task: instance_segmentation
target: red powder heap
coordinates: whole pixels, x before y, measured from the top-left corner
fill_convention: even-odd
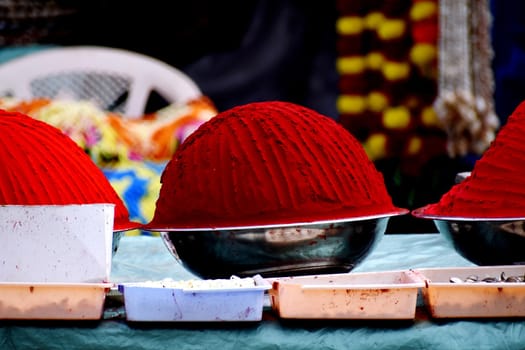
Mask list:
[[[115,211],[114,230],[119,231],[141,227],[138,223],[130,222],[128,212],[122,201],[102,172],[91,159],[77,144],[55,127],[20,113],[0,110],[0,165],[2,172],[0,187],[0,205],[56,205],[110,203],[115,204]]]
[[[508,119],[506,123],[500,130],[495,139],[485,153],[476,163],[469,177],[462,182],[454,186],[442,197],[438,203],[428,205],[419,211],[422,215],[453,217],[478,218],[525,218],[525,144],[523,140],[525,133],[525,102],[522,102]]]
[[[150,229],[174,228],[210,228],[288,224],[352,218],[364,216],[382,216],[398,214],[404,211],[394,207],[384,184],[384,179],[367,156],[361,144],[345,129],[334,121],[312,110],[287,102],[259,102],[239,106],[221,113],[202,125],[177,149],[162,176],[162,184],[153,219],[146,227]]]

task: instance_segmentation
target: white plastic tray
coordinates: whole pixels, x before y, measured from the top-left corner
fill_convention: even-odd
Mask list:
[[[454,277],[464,280],[471,275],[476,275],[480,279],[487,277],[499,278],[502,272],[507,276],[525,276],[525,266],[512,265],[510,266],[479,266],[469,267],[413,269],[425,282],[425,286],[422,290],[424,302],[432,317],[439,318],[479,318],[502,317],[525,317],[525,283],[494,282],[488,283],[477,282],[473,283],[451,283],[449,278]]]
[[[271,286],[261,278],[256,280],[256,285],[252,287],[193,289],[156,287],[150,283],[124,283],[119,285],[119,291],[123,294],[127,321],[141,322],[213,322],[236,321],[260,321],[262,317],[264,294]]]
[[[272,309],[282,318],[305,319],[413,319],[415,315],[418,291],[424,284],[412,271],[384,271],[386,272],[354,273],[290,277],[272,279],[272,289],[269,291]]]
[[[96,320],[101,318],[103,311],[106,294],[113,284],[108,283],[85,283],[69,284],[47,283],[31,283],[0,283],[0,319],[49,320]]]
[[[0,237],[2,241],[0,245],[1,266],[0,271],[0,281],[9,282],[72,283],[99,283],[109,281],[111,268],[113,234],[114,204],[84,204],[80,205],[6,205],[0,206]]]

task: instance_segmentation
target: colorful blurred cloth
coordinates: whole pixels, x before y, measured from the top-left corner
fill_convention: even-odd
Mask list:
[[[0,98],[0,109],[21,112],[59,128],[89,154],[94,163],[100,167],[127,207],[131,220],[146,223],[152,219],[160,187],[160,178],[165,166],[180,143],[200,125],[217,114],[217,110],[209,98],[203,96],[187,103],[170,105],[156,112],[137,119],[130,119],[101,110],[88,101],[76,101],[37,99],[26,101],[13,98]],[[141,233],[146,234],[150,233],[129,231],[128,235]]]

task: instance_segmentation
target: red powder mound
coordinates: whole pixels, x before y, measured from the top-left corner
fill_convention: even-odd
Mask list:
[[[525,218],[525,145],[524,141],[525,129],[525,102],[522,102],[508,119],[506,123],[500,130],[495,139],[485,153],[475,164],[470,176],[460,183],[454,186],[442,197],[438,203],[428,205],[420,209],[416,215],[475,218]]]
[[[394,207],[384,184],[384,179],[367,156],[361,144],[345,129],[334,121],[311,110],[291,103],[271,101],[246,104],[220,113],[197,129],[176,151],[163,173],[162,184],[153,220],[147,225],[146,229],[179,228],[210,228],[288,224],[354,218],[364,216],[383,216],[403,213],[407,211]]]
[[[77,144],[55,127],[20,113],[0,110],[0,164],[2,171],[0,187],[0,205],[57,205],[78,204],[115,203],[115,213],[114,230],[119,231],[141,227],[139,223],[130,222],[128,212],[122,201],[102,172],[91,159]]]

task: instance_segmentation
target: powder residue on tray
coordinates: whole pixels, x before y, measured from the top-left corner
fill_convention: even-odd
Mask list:
[[[162,184],[153,220],[145,227],[150,228],[204,228],[296,223],[397,213],[401,210],[394,206],[384,184],[384,179],[367,156],[361,144],[345,129],[333,120],[310,109],[288,102],[270,101],[251,103],[235,107],[219,114],[198,128],[177,150],[162,175]]]
[[[487,150],[475,164],[470,176],[444,194],[438,203],[431,204],[424,207],[421,213],[426,215],[475,218],[506,218],[525,217],[525,145],[524,141],[525,131],[525,102],[522,102],[508,119],[506,123],[500,130],[495,139]]]
[[[189,289],[219,289],[242,288],[256,287],[256,283],[254,278],[248,277],[241,278],[233,275],[230,279],[199,279],[179,280],[175,280],[171,278],[166,278],[162,280],[154,281],[147,281],[133,284],[143,287],[160,288]]]
[[[125,230],[139,227],[140,224],[129,221],[128,210],[103,173],[83,150],[65,134],[55,127],[21,113],[0,110],[0,165],[2,169],[2,181],[0,185],[0,205],[56,205],[110,203],[115,204],[115,213],[114,226],[115,230]]]

